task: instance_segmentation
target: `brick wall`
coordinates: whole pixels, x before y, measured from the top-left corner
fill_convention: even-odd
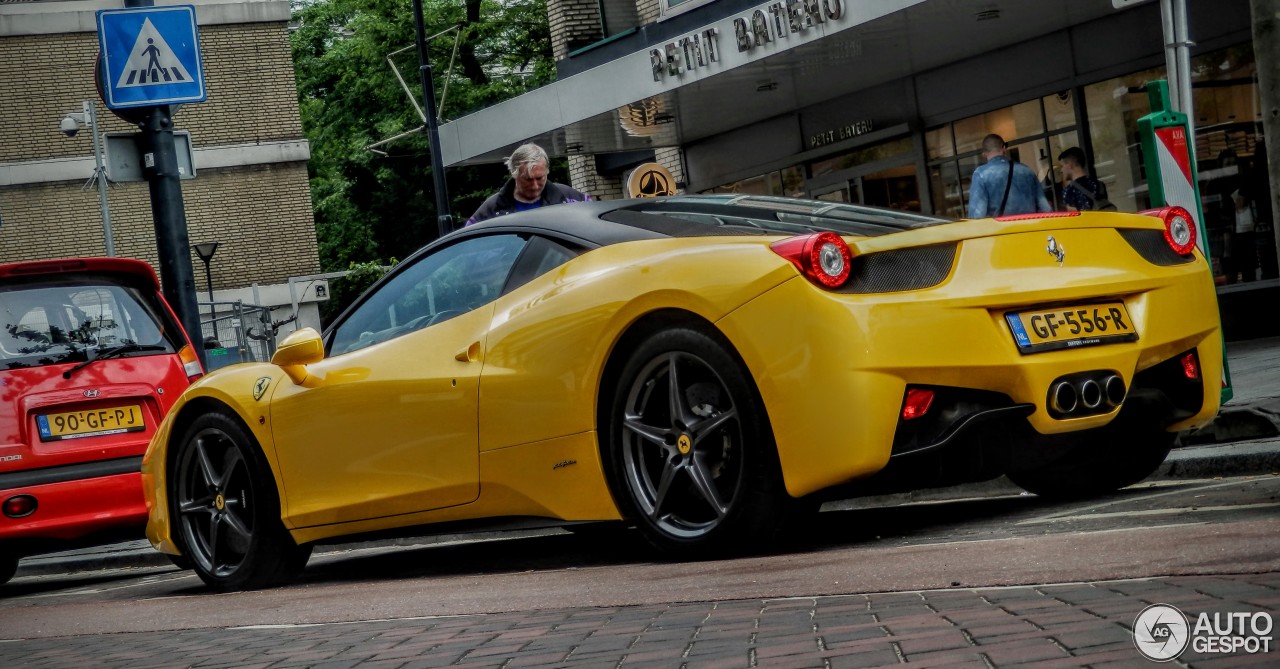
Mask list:
[[[218,241],[220,245],[210,267],[215,288],[243,286],[253,282],[267,284],[284,282],[288,277],[319,272],[318,253],[305,163],[285,163],[202,171],[197,178],[181,182],[190,243]],[[0,263],[42,258],[103,255],[104,249],[97,189],[81,189],[79,183],[55,183],[0,189]],[[113,240],[118,256],[143,259],[159,269],[148,185],[137,182],[114,186],[109,193]],[[203,264],[192,254],[198,290],[206,290]]]
[[[200,31],[208,101],[180,106],[174,118],[176,128],[189,130],[196,146],[248,143],[301,138],[302,134],[291,58],[284,23],[203,26]],[[93,154],[89,134],[83,131],[71,139],[59,131],[59,122],[66,112],[81,112],[83,100],[94,100],[101,132],[132,132],[138,129],[113,115],[99,100],[93,81],[94,62],[98,51],[97,33],[74,33],[0,38],[0,114],[4,129],[0,149],[0,162],[23,161],[45,158],[80,157]]]
[[[208,98],[207,102],[185,106],[175,120],[180,126],[191,131],[196,145],[245,143],[301,138],[302,132],[292,58],[285,25],[278,23],[209,26],[201,28],[200,35],[205,67]]]
[[[644,25],[655,22],[661,17],[661,7],[658,0],[637,0],[637,13],[639,17],[640,24]]]
[[[607,200],[619,199],[625,197],[622,181],[620,177],[607,177],[596,174],[595,155],[571,155],[568,159],[572,186],[577,189],[589,193],[594,199]]]
[[[656,161],[669,171],[677,183],[686,183],[681,150],[679,147],[666,147],[655,149]],[[683,188],[677,188],[677,194],[682,194],[685,192]]]
[[[319,272],[318,253],[305,163],[280,163],[215,169],[197,167],[198,178],[181,181],[190,242],[215,241],[221,242],[211,267],[215,289],[282,282],[289,276]],[[196,148],[303,139],[292,62],[284,21],[202,26],[200,32],[208,101],[180,106],[174,118],[176,128],[190,131]],[[98,98],[92,77],[99,43],[95,32],[0,37],[0,163],[93,156],[90,135],[86,130],[69,139],[58,130],[63,114],[81,111],[83,100],[94,100],[101,132],[134,132],[138,129],[109,112]],[[104,253],[98,191],[80,188],[90,169],[72,181],[0,187],[0,262]],[[144,182],[114,185],[108,193],[117,255],[158,262],[148,187]],[[193,258],[198,288],[205,290],[203,264]]]
[[[554,60],[562,60],[571,50],[571,42],[581,45],[603,39],[603,33],[597,0],[548,0],[547,9]]]
[[[602,176],[596,173],[595,155],[590,155],[569,156],[571,184],[574,188],[590,193],[594,198],[609,200],[627,197],[625,181],[627,173],[612,177]],[[681,150],[677,147],[655,149],[656,161],[668,170],[677,182],[683,183],[685,179]],[[679,189],[677,193],[682,194],[685,190]]]

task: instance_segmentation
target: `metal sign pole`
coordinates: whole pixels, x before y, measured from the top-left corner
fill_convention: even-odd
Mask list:
[[[91,100],[85,100],[83,104],[84,114],[90,127],[95,158],[95,180],[98,189],[106,255],[114,258],[115,254],[107,190],[108,186],[106,172],[103,162],[103,139],[99,134],[95,105]]]
[[[139,145],[142,155],[142,170],[149,187],[162,290],[187,333],[202,365],[209,369],[203,341],[172,120],[172,105],[184,102],[198,102],[206,99],[193,6],[154,7],[154,0],[125,0],[125,9],[98,10],[97,19],[101,56],[96,81],[108,109],[140,127]]]
[[[176,311],[183,326],[187,330],[201,362],[207,370],[207,357],[202,343],[203,339],[186,219],[169,105],[153,107],[144,121],[140,123],[144,169],[149,186],[162,285],[165,297]]]
[[[1174,30],[1174,43],[1177,65],[1179,86],[1176,92],[1179,102],[1177,110],[1186,115],[1186,125],[1189,137],[1195,139],[1195,114],[1189,54],[1190,47],[1193,43],[1189,40],[1189,35],[1186,0],[1172,0]]]
[[[452,216],[447,194],[447,187],[439,137],[437,111],[432,80],[432,71],[427,52],[422,4],[422,0],[413,0],[413,9],[415,19],[417,50],[419,60],[420,78],[426,110],[426,123],[429,133],[429,140],[437,213],[438,233],[441,237],[452,231]]]

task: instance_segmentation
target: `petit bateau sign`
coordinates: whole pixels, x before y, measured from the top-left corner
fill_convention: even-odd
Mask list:
[[[800,42],[819,36],[820,28],[827,23],[838,23],[846,16],[842,0],[784,0],[760,6],[754,10],[728,19],[648,51],[653,82],[676,80],[686,73],[724,63],[726,59],[721,49],[720,38],[722,34],[732,34],[736,51],[729,54],[750,54],[771,44],[781,44],[793,40]]]

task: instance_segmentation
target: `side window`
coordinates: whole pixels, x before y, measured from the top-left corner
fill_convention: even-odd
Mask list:
[[[335,329],[330,353],[335,355],[355,350],[438,323],[477,308],[497,298],[526,242],[521,236],[508,234],[471,238],[438,250],[407,267],[384,284]]]
[[[503,292],[509,292],[558,267],[583,252],[582,250],[544,237],[533,237],[512,273]]]

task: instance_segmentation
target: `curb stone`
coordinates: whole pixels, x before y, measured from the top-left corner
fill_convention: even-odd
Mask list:
[[[1255,475],[1280,475],[1280,439],[1258,439],[1246,442],[1189,446],[1175,449],[1157,471],[1146,480],[1195,479]],[[143,540],[64,553],[26,557],[20,564],[18,577],[129,568],[149,568],[171,566],[169,558],[154,550]],[[979,497],[1017,496],[1028,494],[1005,478],[1001,477],[990,481],[945,488],[917,490],[912,492],[829,502],[823,508],[829,510],[842,510],[927,502],[938,502]],[[367,548],[396,541],[325,546],[326,552],[360,547]],[[405,539],[404,543],[413,543],[416,539]]]

